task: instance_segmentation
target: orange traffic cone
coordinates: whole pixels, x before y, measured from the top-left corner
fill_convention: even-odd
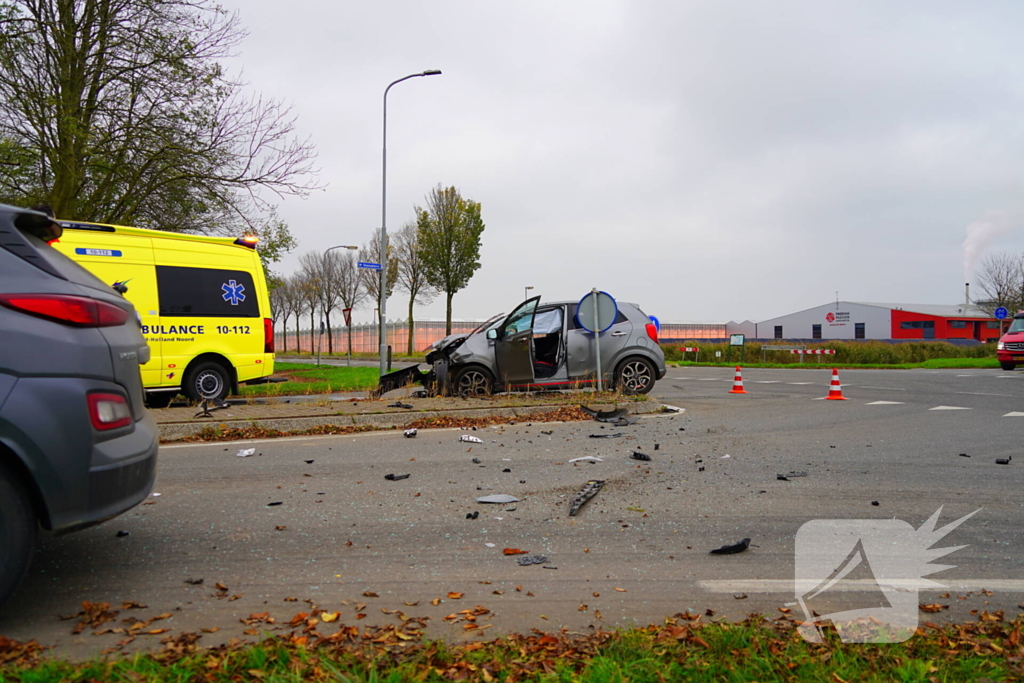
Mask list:
[[[838,370],[834,368],[831,381],[829,395],[825,398],[828,400],[848,400],[842,394],[842,386],[839,379]]]
[[[749,393],[745,391],[741,374],[741,370],[740,366],[737,366],[732,390],[728,393],[735,394],[746,394]]]

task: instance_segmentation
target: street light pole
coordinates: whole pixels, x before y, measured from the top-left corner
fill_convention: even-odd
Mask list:
[[[433,69],[403,77],[391,82],[384,91],[383,100],[382,188],[382,213],[380,242],[381,262],[379,298],[379,346],[380,358],[379,367],[381,377],[386,373],[386,357],[387,349],[386,326],[386,312],[387,248],[386,207],[387,153],[386,145],[387,123],[387,94],[391,87],[403,81],[417,77],[440,75],[442,71]]]
[[[529,291],[535,288],[532,286],[526,286],[524,289],[524,299],[528,299],[529,297]]]

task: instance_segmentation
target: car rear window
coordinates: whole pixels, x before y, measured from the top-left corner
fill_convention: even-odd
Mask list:
[[[173,266],[156,266],[159,293],[160,315],[168,317],[261,317],[252,275],[244,271]]]

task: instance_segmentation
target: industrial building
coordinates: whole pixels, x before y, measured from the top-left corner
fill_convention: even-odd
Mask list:
[[[758,322],[728,323],[729,334],[742,333],[753,339],[852,340],[971,340],[983,342],[1000,338],[1000,322],[973,304],[944,305],[896,304],[836,301],[809,309]]]

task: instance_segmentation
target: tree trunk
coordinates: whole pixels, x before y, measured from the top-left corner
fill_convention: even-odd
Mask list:
[[[311,316],[311,344],[310,353],[313,354],[315,350],[316,331],[315,326],[315,308],[311,308],[310,314]]]
[[[415,296],[416,295],[412,294],[410,296],[408,312],[408,334],[407,355],[412,356],[414,352],[414,323],[413,316]]]
[[[446,323],[446,336],[451,335],[451,331],[452,325],[451,326],[452,316],[452,300],[455,292],[447,292],[446,295],[447,302]]]
[[[352,337],[352,327],[350,323],[347,326],[347,355],[351,357]]]
[[[330,320],[330,316],[329,311],[326,316],[327,329],[328,343],[328,351],[329,355],[333,354],[333,338]]]

